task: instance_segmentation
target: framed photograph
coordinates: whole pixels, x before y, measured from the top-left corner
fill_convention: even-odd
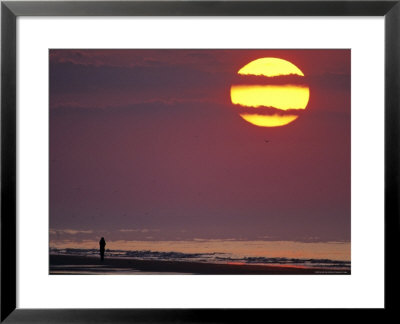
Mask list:
[[[3,1],[1,8],[2,43],[1,86],[2,191],[1,204],[1,320],[8,323],[33,322],[71,323],[102,322],[229,322],[263,315],[270,309],[394,309],[392,296],[398,286],[393,257],[399,230],[398,178],[399,148],[399,26],[400,5],[398,1],[136,1],[114,2],[46,1]]]

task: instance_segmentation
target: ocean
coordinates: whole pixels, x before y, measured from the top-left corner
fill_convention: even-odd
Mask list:
[[[272,265],[343,270],[350,270],[351,265],[350,256],[350,242],[310,242],[274,241],[250,241],[228,240],[194,240],[190,241],[107,241],[105,256],[116,258],[128,258],[140,260],[177,261],[228,264],[247,264]],[[86,240],[79,242],[66,241],[50,242],[50,255],[66,255],[95,257],[99,256],[98,242]]]

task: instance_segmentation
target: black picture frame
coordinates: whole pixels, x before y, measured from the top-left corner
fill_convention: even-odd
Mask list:
[[[385,22],[385,306],[383,311],[396,310],[396,293],[399,289],[394,256],[398,255],[397,247],[400,229],[399,206],[399,166],[400,148],[399,144],[400,72],[400,0],[394,1],[122,1],[93,1],[89,2],[63,1],[1,1],[1,8],[1,322],[10,323],[146,323],[165,323],[232,322],[253,323],[258,318],[266,318],[265,312],[277,310],[261,309],[118,309],[22,309],[16,308],[17,293],[16,288],[16,213],[17,199],[16,165],[17,161],[16,150],[17,131],[16,126],[16,43],[17,39],[16,20],[18,16],[384,16]]]

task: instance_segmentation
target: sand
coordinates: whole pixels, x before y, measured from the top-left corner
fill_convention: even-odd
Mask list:
[[[94,257],[59,255],[50,255],[50,274],[75,274],[79,275],[86,274],[111,274],[115,275],[124,274],[188,274],[211,275],[251,275],[274,274],[282,275],[303,274],[350,274],[350,270],[335,269],[331,270],[323,269],[288,266],[262,265],[240,264],[217,264],[196,262],[176,261],[142,260],[122,258],[107,258],[102,262],[100,258]]]

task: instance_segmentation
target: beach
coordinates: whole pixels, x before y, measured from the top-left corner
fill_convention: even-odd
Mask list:
[[[50,254],[50,261],[49,274],[56,275],[72,274],[79,275],[91,274],[106,275],[122,275],[127,274],[131,275],[162,274],[172,274],[181,275],[185,274],[208,275],[287,275],[303,274],[305,275],[332,274],[350,274],[350,270],[303,267],[302,266],[250,264],[240,263],[213,263],[186,261],[143,260],[131,258],[106,257],[102,262],[99,257],[90,256],[58,255]]]

